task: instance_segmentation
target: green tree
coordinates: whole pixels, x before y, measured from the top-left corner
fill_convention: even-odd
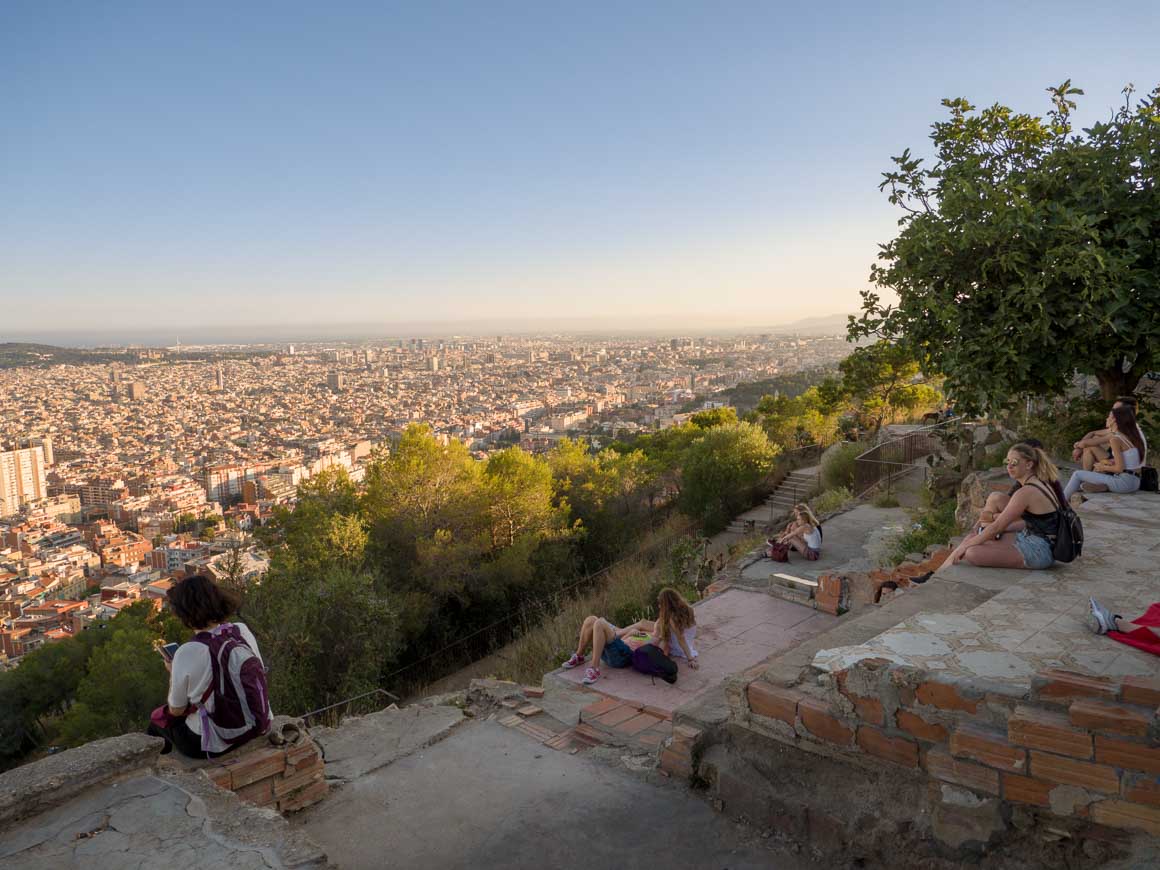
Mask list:
[[[702,523],[706,534],[714,533],[725,527],[739,508],[748,507],[749,489],[770,472],[777,451],[760,427],[743,422],[707,430],[689,446],[684,458],[684,484],[681,495],[681,507],[684,512]]]
[[[857,348],[840,365],[844,387],[858,413],[863,425],[872,427],[876,434],[885,422],[901,412],[935,405],[941,399],[938,391],[918,380],[921,376],[918,363],[902,343],[879,341],[872,345]]]
[[[1160,156],[1160,87],[1133,105],[1130,85],[1123,104],[1109,119],[1076,135],[1071,123],[1072,97],[1083,93],[1068,81],[1050,90],[1053,106],[1045,118],[1023,114],[998,104],[978,112],[966,99],[943,100],[950,119],[932,125],[937,159],[931,167],[905,150],[881,184],[902,212],[899,235],[883,247],[871,277],[878,287],[898,294],[897,306],[885,303],[875,291],[864,291],[861,318],[851,318],[851,338],[874,335],[908,342],[925,370],[945,373],[948,392],[960,407],[970,411],[1010,407],[1022,394],[1063,394],[1076,370],[1097,375],[1105,398],[1130,391],[1160,357],[1160,195],[1156,174]]]
[[[709,429],[717,426],[738,423],[737,412],[733,407],[722,407],[702,411],[693,414],[689,421],[693,425],[700,429]]]

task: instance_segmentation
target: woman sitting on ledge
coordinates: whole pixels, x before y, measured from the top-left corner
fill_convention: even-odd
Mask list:
[[[265,673],[255,637],[244,624],[228,622],[239,606],[237,596],[204,575],[194,575],[175,583],[166,594],[171,609],[184,625],[197,633],[192,640],[179,646],[166,665],[171,674],[167,704],[154,710],[147,733],[165,738],[164,755],[176,747],[181,754],[193,758],[217,757],[268,731],[272,714],[269,707]]]
[[[802,554],[808,561],[816,561],[820,556],[820,551],[822,544],[821,524],[806,503],[798,503],[794,509],[795,520],[776,541],[786,545]]]
[[[1058,482],[1058,470],[1042,449],[1020,442],[1008,451],[1006,462],[1007,473],[1021,485],[1011,496],[1000,514],[980,529],[969,535],[955,548],[950,557],[952,565],[964,560],[970,564],[981,567],[1046,569],[1054,563],[1053,549],[1059,522],[1058,509],[1064,498]],[[1024,527],[1013,535],[1004,533],[1021,521]]]
[[[1097,492],[1130,493],[1138,491],[1141,484],[1140,471],[1146,460],[1146,445],[1132,409],[1118,404],[1109,412],[1107,420],[1109,435],[1108,445],[1112,454],[1110,458],[1096,461],[1092,470],[1074,470],[1063,494],[1068,499],[1080,490],[1081,484],[1085,492]]]

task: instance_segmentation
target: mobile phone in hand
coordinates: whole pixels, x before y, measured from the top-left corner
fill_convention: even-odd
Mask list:
[[[168,661],[172,662],[174,656],[179,646],[178,643],[159,644],[156,647],[158,652]]]

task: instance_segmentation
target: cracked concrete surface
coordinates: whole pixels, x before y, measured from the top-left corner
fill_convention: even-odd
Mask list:
[[[466,718],[457,707],[417,705],[400,709],[387,709],[359,717],[346,719],[339,728],[314,729],[311,734],[323,750],[327,779],[345,782],[357,779],[429,745],[442,738]]]
[[[164,777],[143,772],[127,779],[94,787],[51,809],[10,826],[0,837],[0,864],[7,870],[38,870],[73,867],[97,870],[149,870],[153,868],[270,868],[326,866],[322,852],[306,838],[291,833],[277,814],[240,804],[236,796],[219,791],[199,776]]]

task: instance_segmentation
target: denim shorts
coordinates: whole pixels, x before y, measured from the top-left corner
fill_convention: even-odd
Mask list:
[[[603,647],[601,658],[610,668],[624,668],[631,664],[633,656],[633,650],[620,638],[614,638]]]
[[[1026,568],[1038,570],[1048,568],[1053,565],[1055,560],[1051,543],[1046,539],[1037,535],[1030,534],[1025,530],[1021,530],[1016,535],[1013,543],[1022,556]]]

